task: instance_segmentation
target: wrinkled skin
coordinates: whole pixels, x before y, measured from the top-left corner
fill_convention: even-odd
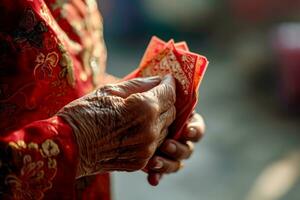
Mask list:
[[[107,85],[85,96],[70,103],[56,114],[63,118],[72,126],[76,141],[78,145],[79,157],[79,161],[77,173],[77,177],[95,174],[101,172],[116,171],[134,171],[144,168],[154,154],[156,150],[163,142],[167,134],[167,127],[174,121],[176,113],[174,105],[176,97],[175,92],[175,81],[169,74],[162,81],[160,77],[140,78],[122,82],[117,84]]]

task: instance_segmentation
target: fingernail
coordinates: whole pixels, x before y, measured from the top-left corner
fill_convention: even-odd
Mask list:
[[[159,159],[157,159],[157,160],[154,167],[152,168],[155,169],[161,169],[163,166],[163,162]]]
[[[197,132],[197,131],[194,127],[190,127],[188,130],[187,136],[190,138],[192,138],[196,136]]]
[[[176,152],[176,145],[174,143],[170,142],[166,147],[166,151],[169,153],[171,153],[171,154]]]

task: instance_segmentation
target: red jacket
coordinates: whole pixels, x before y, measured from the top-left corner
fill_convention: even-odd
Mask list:
[[[109,184],[109,174],[104,174],[75,180],[75,174],[78,154],[71,127],[60,118],[55,116],[56,112],[66,104],[90,91],[104,79],[106,53],[102,33],[103,25],[95,0],[1,0],[0,5],[0,138],[0,199],[73,199],[77,197],[83,199],[99,199],[106,200],[110,199]]]

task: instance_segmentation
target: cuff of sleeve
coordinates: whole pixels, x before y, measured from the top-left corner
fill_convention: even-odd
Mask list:
[[[4,195],[12,197],[12,199],[23,199],[29,197],[33,199],[73,199],[75,192],[74,188],[78,161],[78,151],[72,128],[62,119],[56,116],[45,120],[36,121],[16,131],[11,132],[0,138],[0,188],[3,188],[3,194],[0,194],[0,198]]]
[[[61,150],[57,157],[57,172],[56,177],[53,181],[53,191],[56,191],[53,197],[59,197],[70,198],[70,196],[74,196],[74,191],[75,193],[74,187],[76,179],[76,175],[78,163],[78,149],[77,144],[74,137],[72,128],[63,118],[56,116],[48,120],[53,127],[52,135],[53,139],[57,144]],[[48,195],[51,196],[53,195]]]

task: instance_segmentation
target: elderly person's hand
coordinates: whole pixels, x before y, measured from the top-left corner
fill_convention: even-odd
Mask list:
[[[148,170],[148,182],[154,186],[158,184],[163,174],[173,173],[178,171],[182,166],[182,160],[189,158],[193,152],[193,142],[197,142],[203,137],[205,130],[205,124],[203,119],[198,113],[193,113],[190,118],[186,125],[185,129],[183,131],[182,136],[179,141],[171,139],[167,139],[163,143],[159,149],[158,153],[155,154],[150,160],[147,166]]]
[[[118,170],[119,171],[132,171],[144,168],[157,149],[165,139],[168,127],[174,120],[176,111],[174,105],[176,97],[174,79],[169,75],[162,79],[158,77],[144,78],[140,78],[115,84],[104,86],[85,96],[72,102],[61,109],[57,114],[68,122],[72,126],[75,138],[78,145],[79,158],[79,162],[77,170],[77,177],[103,172]]]

